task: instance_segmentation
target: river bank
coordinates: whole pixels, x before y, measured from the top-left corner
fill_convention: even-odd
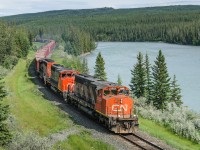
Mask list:
[[[160,48],[162,50],[165,56],[168,69],[171,78],[175,74],[181,89],[182,89],[182,98],[184,105],[197,112],[200,112],[200,100],[199,102],[200,93],[198,92],[200,89],[200,82],[199,78],[200,74],[200,70],[197,68],[200,68],[200,46],[191,46],[170,44],[159,42],[103,42],[99,42],[96,49],[86,56],[85,57],[88,61],[89,71],[91,75],[94,74],[94,66],[96,57],[99,52],[101,52],[103,57],[105,61],[105,67],[107,75],[109,81],[116,82],[118,74],[121,76],[124,85],[129,86],[131,78],[131,74],[130,70],[134,67],[133,66],[136,62],[137,55],[140,50],[144,54],[148,53],[150,62],[152,66]]]

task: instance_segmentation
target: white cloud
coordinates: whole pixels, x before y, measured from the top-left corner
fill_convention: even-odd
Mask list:
[[[57,1],[49,0],[0,0],[0,16],[5,15],[12,15],[16,14],[29,13],[46,11],[50,10],[71,9],[76,9],[97,8],[103,7],[124,8],[129,8],[142,7],[170,5],[189,4],[200,5],[200,0],[187,0],[189,1],[181,0],[151,0],[153,1],[146,0],[140,1],[142,0],[55,0]]]

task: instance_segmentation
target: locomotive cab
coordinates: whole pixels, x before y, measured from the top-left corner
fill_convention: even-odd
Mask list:
[[[115,117],[119,118],[121,117],[126,118],[131,117],[132,113],[133,101],[129,96],[129,90],[127,87],[123,86],[107,86],[102,89],[98,90],[98,94],[97,101],[96,109],[102,113],[103,113],[110,117]]]
[[[107,116],[109,121],[107,122],[104,120],[103,120],[108,127],[109,125],[110,130],[115,132],[116,133],[131,133],[135,132],[135,128],[136,130],[138,126],[138,120],[137,116],[132,114],[133,110],[134,101],[133,100],[130,96],[129,98],[129,90],[128,88],[124,86],[120,86],[112,84],[114,85],[110,86],[107,86],[103,88],[98,90],[98,94],[96,106],[97,111],[101,113],[101,114],[105,114],[105,116]]]
[[[74,88],[75,73],[78,73],[72,70],[65,70],[61,72],[60,72],[58,84],[58,89],[62,91],[72,92]]]
[[[74,95],[80,99],[82,100],[80,108],[84,107],[84,111],[92,115],[111,130],[112,131],[116,133],[133,133],[137,127],[138,125],[138,121],[137,116],[133,115],[132,116],[134,100],[129,96],[129,90],[127,87],[118,85],[118,84],[106,81],[101,80],[89,75],[83,74],[78,74],[75,78],[75,82],[76,82],[75,86]]]
[[[66,94],[73,91],[74,90],[74,86],[75,74],[78,74],[78,72],[71,69],[64,68],[62,65],[57,64],[53,64],[51,67],[51,70],[52,74],[50,79],[49,82],[51,86],[56,88],[61,94],[66,96]]]

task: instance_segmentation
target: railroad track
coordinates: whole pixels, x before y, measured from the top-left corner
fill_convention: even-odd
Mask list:
[[[139,136],[135,134],[131,134],[125,135],[120,134],[121,137],[129,142],[134,145],[141,149],[146,150],[164,150],[164,149],[158,146],[153,143],[146,140],[147,139],[142,138]]]

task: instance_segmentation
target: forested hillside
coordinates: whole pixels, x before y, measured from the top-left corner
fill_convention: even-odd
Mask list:
[[[163,7],[142,8],[132,9],[123,9],[103,8],[97,9],[75,10],[68,10],[52,11],[40,13],[19,15],[1,18],[1,19],[10,21],[11,24],[15,24],[19,26],[23,26],[36,33],[42,28],[46,34],[50,34],[57,35],[64,33],[66,29],[72,26],[78,28],[78,29],[90,34],[96,41],[162,41],[170,43],[186,44],[195,45],[200,45],[200,6],[167,6]]]
[[[4,22],[0,22],[0,66],[2,66],[6,68],[11,68],[16,65],[19,58],[23,58],[27,56],[29,48],[32,43],[31,41],[30,43],[28,36],[28,32],[25,30],[21,28],[12,27],[8,26],[8,24]]]

